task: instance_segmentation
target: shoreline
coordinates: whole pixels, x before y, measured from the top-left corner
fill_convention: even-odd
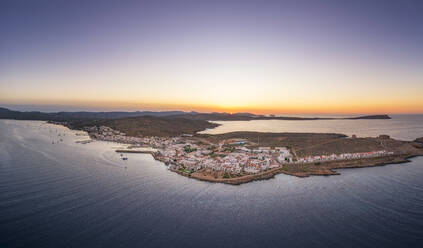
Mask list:
[[[232,185],[238,185],[254,181],[265,180],[273,178],[279,174],[284,174],[303,178],[311,176],[320,176],[341,175],[336,169],[360,168],[382,166],[390,164],[397,164],[410,162],[410,158],[419,156],[423,156],[423,146],[417,147],[412,151],[391,154],[374,157],[369,157],[339,160],[330,160],[314,162],[290,163],[283,163],[279,166],[275,168],[271,168],[255,173],[244,173],[234,177],[230,174],[229,178],[222,177],[222,172],[214,171],[208,171],[204,168],[194,171],[187,172],[178,168],[178,164],[164,159],[159,151],[155,151],[153,147],[146,150],[139,150],[128,148],[114,150],[118,153],[134,153],[151,154],[154,159],[163,163],[168,166],[170,171],[186,177],[208,182],[229,184]],[[131,145],[130,143],[126,143],[113,141],[110,141],[118,144]],[[102,141],[92,136],[87,132],[94,141]],[[397,141],[406,144],[410,144],[413,142]],[[66,126],[59,123],[53,123],[57,125]]]
[[[306,178],[312,176],[330,176],[341,175],[341,173],[337,172],[338,169],[347,169],[364,168],[400,164],[411,162],[409,159],[416,157],[423,156],[423,152],[416,154],[405,154],[391,155],[379,157],[346,160],[330,161],[320,162],[319,166],[316,170],[302,171],[289,171],[289,167],[293,164],[286,164],[279,167],[266,170],[259,173],[246,175],[232,178],[215,178],[209,175],[201,175],[201,171],[190,174],[169,168],[170,171],[189,178],[214,183],[222,183],[232,185],[239,185],[255,181],[269,180],[280,174],[284,174],[301,178]],[[170,164],[156,157],[155,153],[150,153],[154,159],[167,165]],[[315,166],[315,163],[302,163],[294,165],[311,166]]]
[[[273,168],[256,174],[252,174],[234,178],[227,179],[202,176],[194,173],[190,175],[174,170],[170,170],[184,176],[202,181],[205,181],[215,183],[221,183],[233,185],[239,185],[255,181],[269,180],[280,174],[283,174],[300,178],[306,178],[312,176],[331,176],[340,175],[342,174],[334,170],[341,169],[351,169],[360,168],[377,167],[381,166],[399,164],[411,162],[409,159],[415,157],[423,156],[423,153],[416,155],[393,155],[385,157],[373,158],[366,159],[366,163],[359,164],[361,159],[337,161],[332,161],[321,163],[322,168],[316,171],[300,172],[302,171],[294,172],[287,171],[284,167]],[[323,167],[327,165],[336,165],[333,167]]]

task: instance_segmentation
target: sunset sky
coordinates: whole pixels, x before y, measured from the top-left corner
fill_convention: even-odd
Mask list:
[[[423,113],[423,1],[246,1],[124,1],[18,1],[0,1],[0,106],[27,106],[32,109],[47,110],[181,110],[274,113]]]

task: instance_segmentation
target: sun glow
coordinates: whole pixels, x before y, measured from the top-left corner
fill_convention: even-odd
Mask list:
[[[207,11],[203,12],[205,22],[191,22],[199,17],[187,13],[180,16],[176,13],[162,16],[136,14],[122,23],[97,24],[92,27],[76,22],[70,33],[57,33],[39,24],[30,29],[12,21],[9,23],[19,26],[9,30],[9,43],[10,51],[0,58],[0,104],[62,105],[111,109],[141,110],[146,109],[174,109],[202,111],[272,113],[423,113],[423,78],[420,36],[416,37],[415,32],[398,35],[398,29],[392,29],[389,37],[378,36],[373,30],[381,30],[372,22],[362,27],[351,26],[355,19],[337,19],[320,12],[316,16],[304,15],[300,10],[298,18],[291,19],[284,15],[276,15],[274,20],[266,14],[256,19],[245,13],[238,13],[235,19],[231,10],[217,19]],[[41,38],[32,42],[10,42],[27,36]],[[56,16],[51,16],[52,23],[56,23]],[[50,41],[48,37],[55,37],[59,40]],[[412,42],[404,37],[415,37]]]

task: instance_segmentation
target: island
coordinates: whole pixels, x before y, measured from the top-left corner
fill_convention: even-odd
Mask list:
[[[205,181],[237,185],[257,180],[269,179],[280,173],[300,177],[306,177],[316,175],[338,175],[337,169],[376,166],[408,162],[411,157],[423,155],[423,137],[412,141],[400,141],[383,134],[376,137],[359,137],[333,133],[275,133],[253,132],[233,132],[221,134],[200,134],[199,132],[219,125],[208,120],[227,120],[280,119],[296,121],[323,119],[321,118],[312,118],[257,116],[246,113],[234,114],[218,113],[166,112],[150,112],[146,115],[142,112],[103,112],[99,113],[83,112],[62,112],[58,113],[22,112],[0,109],[0,118],[39,120],[46,120],[52,123],[66,126],[74,130],[85,130],[92,140],[109,141],[128,144],[128,148],[115,151],[119,153],[148,153],[168,166],[169,170],[184,176]],[[391,119],[386,115],[343,118],[351,120],[370,120]],[[79,142],[82,146],[90,141],[85,140]]]

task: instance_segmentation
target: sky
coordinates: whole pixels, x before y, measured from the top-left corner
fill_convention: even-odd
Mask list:
[[[207,112],[304,113],[423,113],[423,1],[367,1],[320,1],[316,0],[274,1],[200,1],[110,1],[106,0],[90,1],[39,0],[35,1],[3,0],[0,4],[0,106],[43,111],[81,110],[190,110]]]

